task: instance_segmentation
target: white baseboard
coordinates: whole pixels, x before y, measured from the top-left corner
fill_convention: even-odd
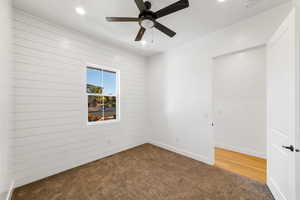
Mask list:
[[[142,141],[144,142],[139,142],[132,144],[121,147],[113,148],[103,153],[99,159],[102,159],[106,157],[111,156],[118,153],[134,148],[140,146],[144,144],[146,144],[146,142]]]
[[[127,150],[141,145],[147,143],[149,143],[168,150],[185,156],[201,162],[203,162],[207,164],[212,165],[214,164],[213,160],[212,160],[207,157],[197,154],[181,149],[168,145],[153,141],[147,141],[143,140],[141,141],[136,141],[126,145],[114,147],[106,151],[99,154],[98,153],[97,159],[92,159],[87,161],[79,162],[78,163],[71,166],[59,167],[56,169],[51,170],[47,173],[38,174],[34,177],[20,181],[20,180],[16,181],[15,187],[19,187],[48,177],[79,166],[86,164],[95,160],[101,159],[118,153]]]
[[[215,146],[221,148],[229,150],[236,152],[245,154],[261,158],[266,159],[266,154],[264,153],[258,152],[251,150],[238,147],[230,145],[223,144],[217,143],[216,142]]]
[[[117,146],[109,149],[103,152],[99,153],[97,157],[92,159],[81,161],[75,164],[72,164],[72,166],[65,166],[56,168],[46,173],[38,174],[36,176],[29,178],[31,179],[20,180],[16,180],[15,187],[19,187],[38,181],[57,174],[74,168],[79,167],[81,166],[97,160],[102,159],[106,157],[111,156],[120,152],[125,151],[130,149],[144,144],[146,143],[148,143],[144,140],[140,141],[136,141],[131,143],[132,144],[128,144],[121,146]]]
[[[9,190],[1,193],[0,194],[0,200],[11,200],[14,188],[14,183],[13,181],[10,185],[9,189],[7,189]]]
[[[14,186],[15,184],[13,180],[12,182],[9,189],[6,199],[7,200],[11,200],[12,198],[13,193],[14,189]]]
[[[165,144],[160,143],[155,141],[150,141],[149,143],[151,144],[168,150],[182,155],[193,159],[198,161],[203,162],[210,165],[212,165],[215,163],[212,160],[204,156],[190,152],[187,151],[182,149],[179,149],[175,147]]]
[[[269,188],[271,192],[272,193],[275,200],[281,200],[285,199],[284,195],[280,192],[280,190],[276,184],[274,184],[274,181],[270,178],[268,178],[267,181],[267,185]]]

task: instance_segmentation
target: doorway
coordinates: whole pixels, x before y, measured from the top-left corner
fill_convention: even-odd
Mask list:
[[[267,107],[266,102],[266,50],[265,46],[261,46],[214,58],[213,63],[213,111],[214,125],[215,147],[215,165],[238,174],[254,179],[261,182],[266,183],[266,151],[267,147],[266,114]]]

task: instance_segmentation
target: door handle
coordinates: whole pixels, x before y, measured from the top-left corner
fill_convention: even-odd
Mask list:
[[[295,149],[293,145],[289,145],[291,146],[282,146],[283,148],[288,149],[293,152],[294,152]]]

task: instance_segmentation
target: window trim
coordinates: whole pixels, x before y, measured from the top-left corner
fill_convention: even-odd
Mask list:
[[[86,116],[85,114],[87,125],[90,126],[102,125],[107,124],[116,123],[120,122],[121,118],[121,114],[120,103],[121,100],[120,95],[120,70],[115,68],[106,66],[107,65],[102,65],[90,63],[86,63],[84,69],[84,97],[86,102],[85,104]],[[87,68],[89,68],[100,69],[109,71],[117,73],[116,74],[116,102],[117,100],[116,105],[117,106],[116,113],[116,119],[112,120],[101,121],[91,122],[88,121],[88,96],[103,96],[105,95],[101,95],[92,93],[87,93],[86,84],[87,86]],[[111,95],[106,95],[109,96],[113,96]]]

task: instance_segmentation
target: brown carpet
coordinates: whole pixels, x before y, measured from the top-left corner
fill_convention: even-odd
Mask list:
[[[272,196],[265,185],[249,179],[191,159],[148,144],[138,147],[82,166],[16,189],[13,196],[13,200],[273,200]]]

